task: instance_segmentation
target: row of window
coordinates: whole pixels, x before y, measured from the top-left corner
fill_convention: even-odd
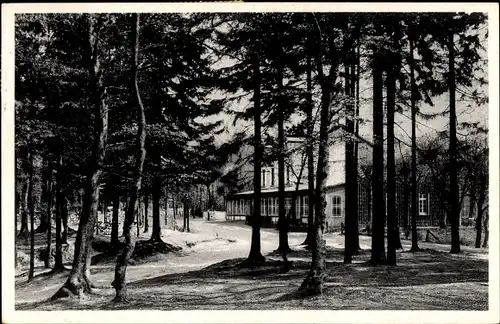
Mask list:
[[[251,213],[250,200],[241,199],[228,202],[228,213],[232,215],[250,215]],[[279,199],[276,197],[270,197],[261,199],[261,215],[278,216],[279,214]],[[308,215],[309,202],[307,196],[297,197],[295,208],[296,208],[295,213],[297,217],[307,217]],[[342,217],[342,197],[339,195],[333,195],[331,198],[331,213],[332,217]],[[429,209],[429,193],[423,193],[419,194],[418,203],[418,207],[419,215],[428,215]],[[285,209],[287,214],[290,210],[291,206],[291,197],[285,197]]]
[[[227,210],[229,214],[234,215],[251,215],[251,209],[250,200],[241,199],[228,202]],[[261,215],[275,216],[279,216],[279,197],[269,197],[267,198],[262,198],[261,203]],[[309,202],[307,196],[305,196],[296,198],[295,209],[295,213],[297,217],[307,217],[308,215]],[[289,214],[292,203],[292,199],[289,197],[285,197],[285,212]]]

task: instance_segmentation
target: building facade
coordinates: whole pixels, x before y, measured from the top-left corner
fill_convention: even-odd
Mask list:
[[[285,164],[285,213],[291,216],[290,220],[291,230],[303,230],[307,229],[309,200],[307,192],[307,162],[304,158],[303,141],[299,138],[288,139],[289,148],[293,149],[295,153],[290,155],[289,159]],[[329,172],[327,177],[326,210],[326,231],[339,231],[345,223],[345,150],[342,142],[336,142],[331,144]],[[432,185],[430,181],[423,178],[418,185],[417,192],[418,200],[417,227],[435,227],[450,224],[447,214],[447,206],[443,202],[442,195]],[[261,207],[262,227],[276,227],[279,215],[278,194],[278,170],[277,163],[273,163],[263,166],[261,172]],[[253,213],[253,167],[251,163],[247,163],[240,168],[241,175],[247,180],[243,190],[226,194],[226,219],[234,221],[244,220],[249,224]],[[361,229],[371,224],[372,206],[371,181],[360,179],[358,183],[358,222]],[[396,189],[396,210],[400,228],[407,228],[411,223],[411,191],[408,185],[398,182]],[[467,224],[470,220],[471,216],[469,212],[470,198],[465,194],[461,200],[461,224]],[[293,196],[296,196],[295,213],[291,212]]]

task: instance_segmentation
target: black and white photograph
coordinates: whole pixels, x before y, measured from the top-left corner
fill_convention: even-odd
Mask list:
[[[442,4],[236,3],[143,4],[2,4],[2,295],[5,323],[251,322],[284,323],[373,322],[492,323],[499,322],[498,101],[498,4]]]

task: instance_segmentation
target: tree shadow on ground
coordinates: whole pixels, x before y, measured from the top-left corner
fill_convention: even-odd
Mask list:
[[[182,250],[182,248],[162,241],[138,240],[136,243],[134,251],[129,262],[130,266],[131,265],[147,262],[152,257],[162,254],[166,254]],[[92,256],[91,265],[95,265],[101,263],[115,263],[118,255],[126,245],[123,241],[119,241],[117,245],[111,245],[110,240],[97,239],[92,244],[93,251],[101,252]]]
[[[343,250],[328,248],[327,253],[325,288],[323,295],[304,298],[299,298],[294,294],[300,286],[310,267],[310,251],[298,250],[290,252],[292,263],[291,267],[285,268],[285,263],[271,253],[260,266],[248,267],[241,267],[242,258],[225,260],[196,271],[163,275],[129,282],[130,304],[124,305],[110,303],[110,291],[105,295],[93,297],[92,305],[74,302],[67,306],[72,309],[95,309],[108,310],[131,309],[179,310],[208,309],[238,310],[247,309],[396,309],[404,310],[425,309],[485,310],[488,306],[487,287],[478,283],[488,282],[488,261],[468,258],[430,250],[423,250],[418,253],[398,252],[398,266],[370,266],[367,262],[370,256],[369,251],[363,251],[355,257],[353,265],[341,263]],[[43,308],[60,309],[61,305],[48,303]],[[32,309],[32,305],[19,304],[15,309]]]
[[[216,303],[218,294],[223,296],[226,304],[243,300],[253,300],[253,298],[265,296],[266,302],[281,302],[302,297],[295,294],[310,267],[310,262],[305,260],[293,260],[291,268],[287,271],[283,271],[284,264],[281,260],[272,259],[272,252],[268,257],[268,261],[263,266],[251,268],[242,268],[238,265],[245,259],[233,259],[223,261],[200,270],[179,274],[172,274],[135,281],[129,284],[130,289],[145,289],[161,287],[175,291],[184,287],[199,287],[200,294],[184,300],[186,305],[203,300],[206,306]],[[430,250],[424,250],[417,253],[398,252],[398,266],[370,266],[367,262],[369,258],[369,251],[363,251],[355,258],[358,263],[344,264],[339,261],[327,261],[326,267],[327,275],[325,282],[325,295],[331,295],[343,291],[355,289],[377,290],[382,288],[393,289],[403,289],[407,287],[428,287],[434,285],[488,282],[488,264],[486,260],[475,260],[464,258],[457,258],[447,253]],[[344,252],[340,249],[331,249],[327,250],[327,259],[335,259]],[[309,256],[310,251],[293,251],[289,256],[296,258]],[[203,287],[223,285],[215,290],[217,294],[205,294]],[[175,292],[177,304],[182,298]],[[245,289],[246,285],[252,288]]]
[[[347,264],[340,262],[330,261],[326,262],[327,277],[326,282],[346,286],[384,286],[397,287],[464,282],[483,282],[488,281],[488,262],[484,260],[458,259],[453,257],[446,253],[429,250],[415,254],[411,253],[399,253],[399,262],[397,266],[370,266],[367,262],[370,254],[365,253],[359,258],[366,262]],[[271,284],[275,281],[288,280],[295,280],[299,281],[304,278],[310,266],[310,262],[303,260],[293,260],[289,271],[284,271],[284,263],[280,260],[269,258],[261,267],[243,268],[238,265],[245,259],[231,259],[220,262],[200,270],[177,274],[172,274],[131,282],[130,287],[143,287],[162,285],[179,285],[196,282],[208,284],[216,279],[256,278],[267,281]],[[327,253],[327,258],[338,255],[342,252],[331,248]],[[295,251],[296,256],[303,253]]]

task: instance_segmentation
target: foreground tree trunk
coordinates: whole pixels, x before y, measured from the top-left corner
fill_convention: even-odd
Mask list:
[[[247,261],[252,262],[257,262],[263,260],[264,258],[261,253],[261,241],[260,237],[261,217],[261,166],[262,152],[263,150],[261,140],[261,117],[260,96],[261,86],[260,63],[260,58],[258,54],[254,54],[253,63],[254,75],[253,73],[254,91],[253,95],[254,109],[254,139],[253,143],[254,149],[253,157],[254,173],[253,181],[254,191],[254,195],[253,214],[251,220],[252,229],[251,248]]]
[[[254,193],[253,214],[251,220],[252,229],[251,246],[246,262],[250,264],[261,262],[265,259],[261,253],[261,239],[260,235],[261,221],[261,162],[262,154],[261,131],[261,119],[260,94],[261,86],[260,63],[260,57],[255,52],[253,65],[254,71],[253,79],[254,85],[253,101],[254,105],[254,152],[253,156],[254,172]]]
[[[389,265],[396,265],[397,261],[396,258],[397,240],[399,236],[399,231],[397,227],[396,196],[395,148],[394,121],[396,94],[396,80],[395,69],[396,59],[395,55],[389,55],[390,61],[386,61],[387,71],[386,85],[387,97],[387,181],[387,263]]]
[[[325,270],[325,260],[326,248],[323,234],[325,229],[326,215],[326,184],[329,168],[329,138],[328,134],[329,126],[329,116],[331,93],[331,89],[335,65],[331,66],[328,80],[326,80],[323,71],[322,55],[323,55],[321,31],[317,20],[315,17],[313,23],[315,31],[319,36],[315,43],[316,63],[317,71],[322,93],[321,98],[319,141],[317,169],[316,178],[315,213],[315,244],[312,253],[311,267],[299,290],[300,293],[308,295],[322,294],[326,275]]]
[[[359,200],[358,192],[359,194],[358,182],[358,148],[359,126],[359,122],[357,119],[355,122],[355,129],[354,156],[353,167],[355,174],[356,178],[356,182],[355,193],[356,202],[355,205],[355,216],[353,219],[353,223],[352,225],[354,234],[354,245],[355,249],[352,253],[357,254],[361,249],[359,242],[359,210],[358,206]],[[355,115],[356,119],[360,118],[359,117],[360,97],[360,91],[359,87],[361,71],[360,64],[360,44],[358,40],[358,44],[356,50],[355,67],[353,71],[353,80],[352,82],[356,84],[353,85],[355,93],[355,106],[356,104]]]
[[[386,263],[385,246],[385,215],[384,192],[384,156],[383,133],[384,122],[383,91],[383,72],[381,67],[382,61],[382,54],[376,49],[374,49],[373,66],[373,161],[372,190],[373,207],[372,226],[372,237],[371,256],[370,263],[375,266]]]
[[[459,190],[458,191],[457,170],[457,150],[456,127],[455,87],[455,69],[454,64],[455,58],[454,39],[454,33],[450,32],[448,39],[449,63],[448,86],[449,86],[450,114],[450,127],[449,160],[450,186],[449,193],[451,225],[451,248],[450,253],[461,253],[459,232],[460,214],[458,198]]]
[[[138,63],[139,37],[140,33],[140,19],[139,14],[135,13],[131,15],[134,22],[130,38],[134,39],[133,54],[134,59],[132,70],[136,104],[138,108],[138,129],[136,141],[135,174],[135,182],[131,190],[131,196],[127,208],[124,222],[126,225],[124,228],[125,246],[118,257],[115,272],[115,278],[112,284],[116,291],[115,302],[123,302],[127,301],[126,270],[128,262],[135,248],[135,240],[132,234],[133,221],[137,213],[138,199],[139,191],[141,187],[142,177],[142,172],[146,153],[145,149],[146,127],[145,113],[138,86],[138,79],[137,75]]]
[[[346,107],[346,115],[348,116],[346,120],[346,126],[347,136],[345,146],[345,179],[346,183],[345,190],[345,216],[344,259],[344,263],[349,264],[352,262],[352,256],[357,249],[355,237],[355,220],[357,217],[357,177],[354,159],[354,141],[352,137],[355,131],[354,122],[354,107],[350,100],[353,99],[352,87],[351,62],[347,62],[345,69],[345,93],[348,100]]]
[[[34,198],[33,196],[34,176],[33,151],[31,138],[29,141],[29,175],[28,198],[29,203],[30,225],[30,264],[28,277],[28,281],[30,281],[34,278],[35,256],[35,230],[34,223],[35,219]]]
[[[277,60],[277,77],[278,107],[278,144],[279,148],[278,159],[278,202],[279,220],[279,245],[277,251],[283,254],[286,260],[286,255],[290,250],[288,239],[289,224],[285,208],[285,134],[284,129],[285,115],[285,96],[283,90],[283,57],[281,43],[279,46]]]
[[[95,111],[94,120],[94,146],[86,180],[85,195],[83,203],[83,208],[75,244],[75,248],[73,264],[71,272],[66,282],[61,288],[53,297],[53,299],[69,296],[72,294],[80,296],[86,293],[92,293],[92,285],[90,281],[90,251],[94,233],[94,229],[96,221],[99,198],[99,186],[101,178],[106,151],[107,138],[108,132],[108,107],[105,101],[106,91],[103,81],[100,60],[99,32],[103,22],[103,18],[99,15],[89,14],[87,18],[88,25],[89,55],[90,53],[88,68],[91,79],[91,85],[92,103]]]
[[[313,109],[312,88],[312,58],[311,53],[307,52],[307,110],[306,114],[307,126],[307,145],[306,149],[307,159],[308,181],[308,187],[307,191],[309,203],[308,206],[308,225],[306,238],[303,244],[306,249],[313,249],[315,241],[314,234],[315,234],[314,219],[314,142],[313,134],[314,132]]]
[[[411,103],[412,137],[411,150],[412,152],[411,157],[412,159],[411,166],[412,164],[411,179],[411,233],[412,243],[410,251],[414,252],[419,250],[417,234],[417,221],[416,221],[418,210],[418,198],[416,174],[417,174],[416,151],[416,98],[417,92],[414,71],[414,47],[412,36],[409,40],[410,48],[410,61]]]

